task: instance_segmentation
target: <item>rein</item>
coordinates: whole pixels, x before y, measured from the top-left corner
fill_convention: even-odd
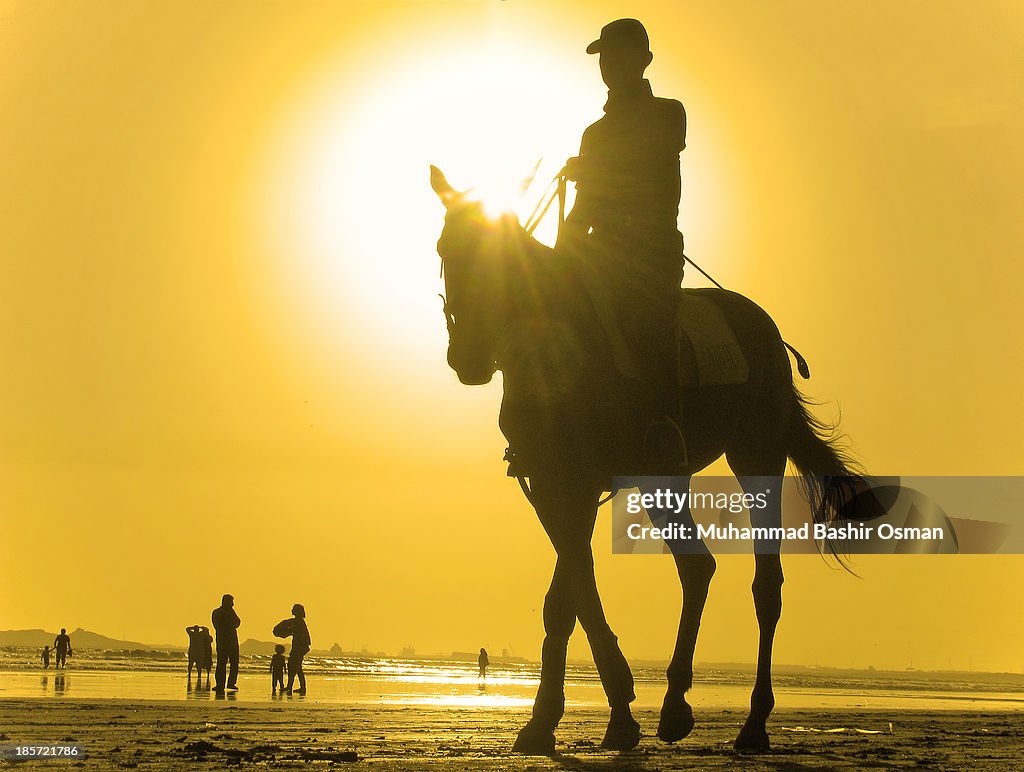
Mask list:
[[[532,236],[538,226],[545,216],[554,200],[557,196],[559,201],[558,216],[558,223],[559,231],[565,219],[566,188],[567,178],[563,170],[553,177],[544,190],[537,204],[528,218],[524,228],[528,236]],[[554,184],[554,190],[550,190]]]

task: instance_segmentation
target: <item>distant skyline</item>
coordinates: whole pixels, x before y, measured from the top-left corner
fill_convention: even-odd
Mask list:
[[[391,650],[379,649],[368,646],[346,646],[337,640],[326,646],[314,646],[311,650],[312,656],[323,656],[336,646],[346,655],[394,658],[410,657],[447,659],[459,655],[476,662],[476,650],[420,650],[413,643]],[[140,649],[173,652],[187,652],[189,643],[158,643],[124,640],[83,628],[67,631],[76,649],[95,651]],[[1018,675],[1024,674],[1022,670],[998,670],[969,667],[915,667],[912,659],[905,666],[876,667],[873,663],[857,666],[848,666],[801,662],[776,662],[776,667],[783,669],[791,668],[832,669],[836,670],[905,672],[912,671],[935,673],[978,673]],[[47,645],[57,631],[49,632],[41,627],[17,630],[0,630],[0,647],[34,647],[35,643],[13,642],[26,640],[30,634],[41,633],[39,646]],[[241,654],[254,653],[256,649],[266,649],[261,653],[271,653],[278,639],[249,637],[240,634]],[[720,666],[724,667],[755,668],[753,660],[710,660],[694,664],[703,667]],[[510,658],[540,664],[539,655],[530,656],[499,649],[488,651],[492,659]],[[656,667],[668,665],[668,658],[634,658],[630,661],[637,666]],[[105,646],[79,645],[74,638],[85,634],[90,640],[103,639],[110,642]],[[577,659],[569,658],[569,664],[587,664],[593,662],[588,656]]]
[[[848,667],[807,663],[780,662],[775,664],[780,671],[796,669],[831,670],[866,672],[913,672],[939,674],[973,673],[995,675],[1021,675],[1021,671],[995,671],[991,670],[942,668],[927,669],[917,668],[911,664],[901,668],[877,668],[871,664],[861,667]],[[374,657],[399,658],[405,657],[420,658],[457,659],[476,662],[477,651],[417,651],[409,655],[403,650],[391,652],[380,650],[347,648],[338,644],[344,655],[360,655]],[[135,641],[122,641],[90,630],[77,629],[69,631],[73,641],[77,633],[110,640],[114,644],[136,644],[156,651],[187,652],[187,642],[181,645],[144,643]],[[257,648],[266,655],[273,652],[273,646],[280,640],[262,640],[254,638],[242,638],[241,643],[242,654],[253,654]],[[755,663],[744,661],[708,661],[695,663],[699,667],[754,669]],[[29,630],[0,630],[0,647],[9,646],[28,647],[32,644],[8,644],[12,633],[30,633],[41,632],[51,636],[55,634],[37,628]],[[502,652],[490,652],[491,658],[497,661],[506,658],[530,662],[539,665],[539,657],[520,656]],[[668,659],[633,659],[633,665],[643,667],[667,667]],[[311,656],[323,656],[333,649],[333,645],[325,647],[314,647],[311,651]],[[591,659],[569,659],[569,664],[589,664]],[[75,645],[83,650],[102,651],[100,647]]]

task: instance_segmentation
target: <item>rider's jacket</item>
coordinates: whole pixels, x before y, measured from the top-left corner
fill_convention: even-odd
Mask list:
[[[686,117],[683,105],[677,100],[654,97],[649,82],[642,79],[633,90],[610,92],[603,117],[588,127],[583,136],[579,158],[571,160],[568,169],[570,177],[576,180],[577,197],[571,217],[576,224],[591,229],[592,239],[613,252],[628,252],[635,267],[657,280],[673,278],[677,288],[682,268],[682,236],[676,228],[681,188],[679,155],[685,146]],[[635,265],[638,260],[646,265]]]

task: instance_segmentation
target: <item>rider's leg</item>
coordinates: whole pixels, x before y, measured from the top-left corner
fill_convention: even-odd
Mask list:
[[[679,367],[678,289],[669,296],[667,292],[652,292],[645,295],[642,309],[638,308],[633,335],[635,342],[634,348],[644,373],[644,389],[643,412],[646,417],[646,429],[644,444],[646,460],[656,464],[675,467],[686,463],[686,451],[681,432],[681,389]]]

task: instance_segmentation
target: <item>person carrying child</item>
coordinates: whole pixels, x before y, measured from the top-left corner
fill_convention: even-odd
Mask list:
[[[298,677],[299,687],[296,693],[303,696],[306,692],[306,683],[303,668],[303,658],[310,651],[311,645],[310,635],[305,620],[306,614],[303,606],[297,603],[293,605],[292,610],[293,616],[278,623],[273,630],[274,636],[283,638],[292,637],[292,644],[288,659],[288,682],[284,690],[287,695],[292,695],[294,680]]]

